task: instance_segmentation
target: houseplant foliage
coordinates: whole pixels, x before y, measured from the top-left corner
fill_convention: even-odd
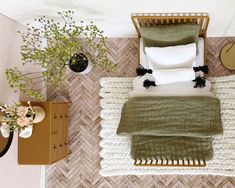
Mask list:
[[[7,78],[11,87],[19,90],[28,96],[41,100],[42,100],[41,89],[36,86],[40,81],[40,79],[44,81],[46,86],[52,86],[60,89],[65,86],[67,81],[66,74],[66,69],[70,61],[70,68],[73,61],[70,60],[76,54],[84,54],[93,67],[99,66],[106,70],[111,71],[115,69],[116,65],[111,63],[108,57],[106,45],[106,38],[103,34],[102,30],[98,29],[96,25],[92,22],[85,24],[82,20],[77,24],[74,18],[74,12],[69,10],[70,11],[58,12],[59,17],[62,18],[63,22],[58,22],[53,19],[49,19],[44,16],[40,18],[33,19],[38,27],[27,24],[27,32],[19,32],[23,40],[23,43],[21,47],[21,52],[23,64],[30,63],[34,63],[39,64],[42,68],[41,76],[38,76],[38,73],[25,73],[15,68],[7,69],[6,72]]]

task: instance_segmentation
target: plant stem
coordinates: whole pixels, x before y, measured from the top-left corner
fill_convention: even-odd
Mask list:
[[[42,71],[38,72],[32,72],[23,74],[23,76],[34,74],[36,74],[45,72],[47,71]]]

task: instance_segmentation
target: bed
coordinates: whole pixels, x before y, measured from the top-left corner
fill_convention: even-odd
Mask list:
[[[184,109],[184,106],[180,104],[185,103],[186,100],[188,100],[187,104],[195,106],[196,104],[190,104],[190,101],[196,99],[193,97],[188,100],[188,98],[183,98],[182,93],[186,95],[195,95],[195,93],[200,96],[203,90],[198,92],[197,89],[195,89],[189,93],[188,92],[182,92],[187,85],[179,86],[178,92],[175,92],[177,87],[173,86],[179,83],[185,83],[187,82],[173,82],[174,85],[169,84],[171,81],[168,84],[166,80],[169,81],[173,74],[174,76],[174,79],[179,78],[181,75],[186,75],[185,70],[177,69],[177,67],[171,65],[172,70],[180,70],[181,72],[174,74],[174,72],[165,73],[170,70],[168,68],[161,70],[164,65],[156,66],[151,63],[151,58],[156,58],[156,56],[154,57],[154,54],[157,54],[157,56],[161,56],[162,50],[167,50],[163,53],[162,58],[159,59],[158,57],[157,64],[159,61],[165,62],[172,61],[177,58],[171,58],[165,61],[168,58],[167,56],[173,56],[174,57],[180,56],[180,53],[183,52],[182,55],[185,56],[185,53],[192,53],[186,50],[193,47],[187,43],[191,43],[192,41],[185,43],[182,42],[169,42],[168,39],[164,39],[164,37],[161,37],[166,35],[169,38],[176,33],[170,31],[170,34],[173,34],[169,36],[166,35],[168,29],[176,28],[176,32],[178,25],[193,27],[194,25],[198,27],[198,32],[195,31],[198,38],[196,43],[195,51],[197,52],[192,66],[202,67],[205,64],[205,39],[206,39],[206,32],[209,24],[209,16],[207,14],[182,13],[182,14],[132,14],[131,17],[138,35],[139,53],[138,55],[139,65],[145,69],[151,69],[153,72],[156,69],[156,73],[152,73],[153,77],[151,78],[151,75],[148,76],[147,79],[143,80],[143,86],[145,81],[156,82],[153,85],[156,86],[157,83],[158,87],[156,87],[158,89],[148,91],[139,87],[138,87],[138,83],[136,87],[136,82],[140,82],[142,84],[141,78],[135,79],[133,83],[134,90],[129,93],[131,98],[135,97],[134,100],[131,99],[124,105],[118,130],[118,135],[120,132],[120,126],[122,128],[122,122],[125,121],[126,113],[130,113],[130,119],[126,121],[129,128],[132,122],[134,121],[132,129],[135,134],[132,135],[132,151],[131,154],[133,158],[139,158],[135,159],[135,165],[164,165],[164,166],[171,165],[171,166],[180,166],[179,161],[181,161],[181,166],[192,166],[188,163],[189,160],[186,160],[184,158],[187,158],[182,156],[181,155],[182,160],[178,159],[179,154],[172,160],[168,158],[172,158],[168,156],[171,154],[172,157],[174,154],[168,151],[163,155],[160,156],[166,156],[165,165],[164,162],[163,157],[158,157],[157,161],[161,162],[153,162],[154,157],[158,153],[165,153],[159,150],[164,147],[164,143],[168,142],[173,144],[178,142],[180,137],[175,137],[172,142],[171,137],[169,139],[166,136],[169,136],[161,134],[161,135],[151,135],[151,133],[157,130],[158,132],[162,130],[156,128],[154,125],[149,125],[152,129],[149,131],[144,128],[148,126],[148,122],[145,120],[148,119],[155,122],[155,124],[159,124],[157,122],[164,122],[161,117],[156,121],[152,119],[159,115],[153,115],[150,110],[154,110],[157,114],[162,111],[161,108],[171,108],[171,110],[164,114],[162,114],[163,117],[167,116],[166,119],[171,119],[174,113],[172,110],[174,106],[180,106],[180,108],[174,110],[179,111],[183,109],[185,111],[189,110],[197,114],[194,118],[195,119],[204,113],[194,111],[194,108],[191,109]],[[204,159],[201,160],[202,157],[196,157],[193,160],[193,166],[205,166],[206,164]],[[155,41],[153,43],[151,37],[156,37],[151,35],[154,30],[151,30],[151,28],[157,29],[162,32],[159,35],[157,34],[157,43]],[[135,104],[140,103],[142,99],[146,109],[143,112],[137,112],[138,108],[142,109],[143,108]],[[183,44],[188,47],[183,48],[183,51],[177,51],[178,53],[174,54],[174,49],[177,48]],[[178,116],[182,115],[181,119],[184,119],[184,116],[189,116],[191,114],[177,114],[173,119],[178,119]],[[135,101],[129,104],[131,110],[127,110],[126,109],[131,100]],[[131,120],[131,119],[137,119],[142,114],[141,116],[144,116],[144,119],[139,118],[137,121]],[[156,148],[158,147],[158,151],[153,154],[153,147]],[[186,142],[193,142],[193,140],[190,140],[185,141],[185,137],[181,144]],[[172,91],[174,87],[175,96],[176,98],[172,97]],[[181,103],[174,103],[174,101],[183,99]],[[147,145],[150,145],[151,152],[148,152]],[[197,103],[204,99],[202,97],[199,97]],[[192,80],[196,78],[189,76],[188,80]],[[157,51],[154,51],[156,45],[159,45]],[[136,130],[137,125],[142,124],[140,125],[141,128]],[[190,123],[191,126],[195,120],[192,119]],[[161,46],[163,41],[167,42],[167,45],[164,44]],[[171,96],[168,100],[164,95]],[[169,107],[166,107],[171,100],[171,105]],[[212,99],[210,98],[206,98],[205,102]],[[150,113],[152,115],[147,117],[147,113]],[[172,124],[174,122],[166,123],[166,125]],[[159,96],[161,89],[163,94]],[[152,97],[157,93],[158,97]],[[156,106],[162,106],[156,110]],[[141,140],[147,138],[149,136],[143,143]],[[174,150],[182,150],[182,147]],[[142,152],[135,151],[139,149],[142,150]],[[206,152],[199,149],[198,152]],[[170,116],[167,116],[167,113],[171,113]],[[187,136],[185,133],[180,136]],[[184,67],[182,63],[180,68]],[[164,77],[160,79],[155,77]],[[197,108],[203,108],[203,106],[197,107]],[[170,147],[170,144],[164,150]],[[151,106],[149,111],[146,110]],[[162,103],[166,99],[166,103]],[[150,53],[145,50],[150,50]],[[187,81],[182,78],[182,81]],[[157,99],[159,102],[155,103]],[[203,140],[202,143],[207,141]],[[218,112],[217,116],[220,116]],[[122,133],[128,130],[124,130]],[[209,152],[211,155],[212,151]],[[148,100],[148,105],[146,105]],[[187,152],[184,154],[186,156]],[[141,125],[144,125],[142,128]],[[171,129],[174,129],[174,126]],[[162,146],[159,144],[162,143]],[[187,151],[190,152],[190,149]],[[141,159],[144,157],[144,160]],[[197,161],[197,164],[194,162]],[[167,92],[165,92],[167,88]],[[217,109],[219,106],[217,105]],[[186,121],[190,121],[188,119]],[[130,132],[128,132],[130,136]],[[209,115],[208,113],[207,118]],[[155,105],[152,104],[155,103]],[[215,103],[213,105],[216,105]],[[152,127],[154,126],[154,129]],[[177,151],[174,152],[177,153]],[[147,153],[148,155],[145,155]]]
[[[162,14],[133,14],[131,18],[138,34],[139,54],[139,65],[145,69],[150,69],[153,71],[152,75],[144,76],[144,80],[138,77],[134,80],[133,85],[134,90],[130,94],[130,98],[137,97],[131,105],[130,110],[126,110],[128,105],[124,105],[119,126],[117,133],[117,135],[127,113],[132,113],[126,127],[130,127],[132,121],[134,121],[132,129],[136,129],[137,124],[145,124],[145,127],[149,125],[146,119],[151,119],[151,121],[159,115],[152,115],[147,118],[147,108],[151,105],[151,109],[148,113],[153,109],[157,114],[161,112],[161,108],[165,109],[171,100],[171,110],[161,116],[165,117],[170,111],[171,115],[166,119],[171,119],[173,115],[172,108],[175,106],[182,106],[178,109],[174,109],[177,111],[184,109],[186,112],[189,110],[197,114],[191,121],[189,125],[192,125],[199,114],[204,115],[200,111],[196,112],[194,108],[190,109],[185,109],[181,103],[174,103],[174,101],[183,99],[183,105],[187,99],[187,104],[195,106],[197,104],[190,104],[190,101],[195,99],[195,96],[189,99],[183,98],[182,94],[187,96],[190,95],[202,95],[203,90],[198,91],[196,88],[189,93],[187,90],[183,91],[187,86],[186,81],[190,80],[190,82],[195,79],[195,73],[191,70],[185,70],[185,63],[175,64],[168,66],[170,61],[174,62],[180,55],[182,59],[189,54],[195,52],[195,59],[191,64],[198,67],[205,64],[204,58],[205,54],[205,43],[206,33],[209,21],[209,16],[206,14],[185,14]],[[151,151],[148,156],[144,154],[143,150],[148,153],[147,145],[152,145],[156,148],[159,147],[158,149],[159,153],[165,153],[159,149],[164,147],[165,142],[177,143],[181,137],[175,137],[172,141],[170,136],[168,140],[166,135],[157,135],[164,137],[159,138],[155,135],[149,138],[142,143],[140,139],[145,139],[148,135],[157,130],[161,131],[153,125],[149,126],[155,128],[147,133],[144,127],[140,128],[142,132],[138,132],[138,135],[132,135],[132,150],[131,154],[133,158],[139,158],[135,160],[135,165],[147,164],[149,160],[144,159],[149,158],[152,165],[154,157],[158,152],[153,153],[153,147],[151,146]],[[153,86],[159,86],[152,90],[141,89],[140,84],[144,86],[146,81],[152,82]],[[146,109],[142,112],[137,112],[137,109],[141,106],[136,106],[142,99]],[[199,166],[205,166],[205,160],[197,159],[197,156],[194,160],[199,161]],[[164,165],[168,165],[168,163],[169,153],[173,156],[175,155],[169,151],[164,155],[159,156],[166,156],[167,161]],[[172,119],[179,119],[176,117],[182,115],[181,119],[191,114],[178,114]],[[144,119],[139,119],[135,121],[130,119],[137,119],[141,113],[145,115]],[[173,160],[169,159],[169,161],[177,161],[175,166],[178,166],[178,159],[179,153]],[[187,34],[188,26],[190,29],[190,36],[184,36],[185,31]],[[156,125],[158,122],[163,122],[160,116],[158,120],[154,121]],[[189,166],[190,164],[185,164],[184,158],[181,165]],[[154,163],[158,165],[163,165],[161,160],[164,157],[160,157],[160,164]],[[177,39],[170,41],[168,40],[175,36],[175,34]],[[192,35],[191,31],[192,27],[196,37]],[[182,138],[182,143],[190,142]],[[203,98],[199,97],[198,104]],[[174,49],[178,49],[182,48],[174,53]],[[184,85],[178,87],[179,82]],[[164,150],[169,148],[171,144],[169,144]],[[172,93],[175,93],[175,98],[172,97]],[[160,101],[153,105],[151,104],[157,101],[156,100]],[[170,98],[166,100],[165,94]],[[205,101],[211,100],[210,96]],[[157,110],[156,106],[162,106]],[[176,150],[182,150],[181,146]],[[142,150],[142,152],[138,152],[134,150]],[[198,154],[204,151],[198,150]],[[143,157],[145,162],[141,162]],[[197,45],[191,44],[192,41]],[[191,40],[192,36],[196,38]],[[159,96],[154,98],[155,94]],[[203,108],[203,106],[199,106],[198,108]],[[180,136],[186,136],[184,133]],[[156,64],[153,62],[157,59]],[[166,103],[162,104],[165,99]],[[131,99],[126,103],[130,103]],[[148,106],[146,104],[149,99]],[[133,106],[135,106],[135,110],[133,110]],[[170,129],[174,129],[173,125]],[[163,146],[159,146],[161,142]],[[187,152],[183,155],[187,156]],[[137,130],[132,130],[136,133]],[[177,27],[184,27],[180,29]],[[204,139],[202,142],[206,143]],[[170,124],[169,121],[166,125]],[[210,151],[211,156],[212,151]],[[174,165],[173,163],[169,165]]]

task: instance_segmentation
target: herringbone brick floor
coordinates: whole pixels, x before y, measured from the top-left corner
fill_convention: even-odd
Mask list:
[[[177,175],[161,176],[127,176],[103,177],[99,175],[100,163],[100,158],[99,153],[100,149],[99,145],[100,137],[98,136],[100,129],[100,120],[99,115],[100,111],[99,100],[99,78],[106,76],[134,76],[137,65],[137,54],[138,48],[137,43],[137,39],[109,39],[108,44],[110,57],[113,62],[118,64],[118,71],[114,73],[108,73],[97,68],[89,74],[84,76],[78,75],[72,72],[68,74],[70,82],[68,89],[71,102],[69,112],[69,149],[71,153],[66,159],[62,160],[57,163],[46,168],[46,187],[49,188],[131,188],[198,188],[206,187],[213,188],[231,188],[235,187],[235,178],[230,177],[210,176],[181,176]],[[210,75],[224,75],[232,73],[224,68],[219,61],[219,53],[222,46],[229,41],[235,41],[235,38],[210,38],[207,42],[207,60],[208,64],[211,69]],[[52,99],[59,97],[57,93],[50,91],[49,98]]]

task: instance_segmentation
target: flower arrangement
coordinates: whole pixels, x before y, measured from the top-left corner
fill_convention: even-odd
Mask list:
[[[28,106],[23,106],[19,103],[15,103],[14,105],[10,105],[0,106],[0,110],[4,113],[5,113],[5,116],[1,118],[1,122],[2,126],[7,127],[8,127],[9,131],[15,131],[15,130],[19,131],[27,127],[32,124],[35,116],[35,112],[32,107],[29,101],[28,102]]]

